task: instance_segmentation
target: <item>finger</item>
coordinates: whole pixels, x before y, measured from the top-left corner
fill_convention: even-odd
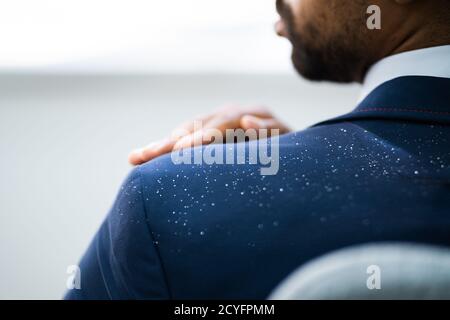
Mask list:
[[[241,118],[245,115],[249,114],[261,118],[273,118],[273,117],[266,107],[258,106],[253,106],[244,108],[236,106],[229,106],[222,108],[206,121],[203,123],[203,127],[200,129],[207,129],[212,128],[220,130],[223,134],[228,129],[237,129],[241,128]]]
[[[217,113],[227,114],[230,115],[230,114],[240,118],[245,115],[253,115],[257,117],[264,118],[273,118],[273,116],[271,112],[270,112],[268,108],[260,105],[256,105],[252,106],[245,107],[233,106],[229,106],[221,108]]]
[[[241,116],[237,113],[233,113],[227,114],[219,113],[214,116],[200,128],[190,134],[183,137],[176,142],[173,149],[176,150],[203,145],[203,144],[218,143],[224,143],[224,136],[227,129],[236,129],[240,128],[240,120]],[[221,137],[219,140],[219,136]]]
[[[217,112],[198,117],[194,120],[186,122],[174,130],[170,138],[162,141],[152,143],[145,147],[137,149],[131,152],[128,159],[130,164],[135,165],[139,165],[171,151],[176,149],[174,147],[178,140],[183,140],[177,144],[177,149],[198,145],[210,143],[207,139],[204,142],[202,137],[205,133],[203,133],[192,136],[196,131],[200,131],[204,129],[211,129],[218,128],[224,131],[228,128],[236,128],[239,124],[239,119],[240,115],[235,114],[226,116]],[[264,110],[260,110],[261,114],[263,114]]]
[[[177,140],[171,139],[166,139],[158,142],[154,142],[150,144],[143,148],[137,149],[131,152],[129,156],[129,160],[130,164],[134,165],[138,165],[142,164],[162,155],[170,152]]]
[[[244,115],[240,121],[240,125],[244,130],[253,129],[259,130],[260,129],[268,129],[266,130],[279,129],[279,134],[283,134],[287,133],[291,131],[289,127],[288,127],[280,121],[274,118],[270,118],[266,119],[261,118],[250,115]]]
[[[251,128],[256,129],[278,129],[280,134],[288,133],[290,129],[278,120],[272,118],[270,119],[263,118],[247,115],[241,117],[236,114],[232,114],[230,115],[218,115],[210,120],[201,130],[195,131],[191,134],[184,137],[177,141],[173,149],[176,150],[193,147],[206,144],[215,143],[223,143],[225,133],[227,129],[242,129],[246,130]],[[221,139],[213,138],[217,135],[222,137]],[[269,132],[270,135],[273,132]]]
[[[202,145],[205,145],[213,143],[223,143],[224,141],[223,131],[216,128],[206,128],[195,132],[190,135],[184,137],[176,142],[172,150],[178,150],[186,148],[194,147]]]
[[[175,139],[180,139],[180,138],[190,134],[195,131],[197,125],[205,123],[211,119],[215,116],[215,113],[210,113],[212,114],[208,114],[196,117],[194,120],[187,121],[183,123],[176,128],[172,131],[172,138]]]
[[[227,105],[220,108],[216,111],[202,116],[199,116],[193,120],[185,122],[176,128],[172,133],[172,139],[179,139],[198,130],[205,128],[216,128],[220,130],[225,130],[231,128],[238,128],[239,124],[239,119],[244,115],[248,114],[263,118],[269,118],[273,117],[268,108],[261,106],[252,106],[244,108],[237,105]]]
[[[203,125],[202,130],[209,129],[216,129],[224,133],[226,129],[236,129],[240,128],[240,121],[241,115],[237,114],[231,114],[219,114],[211,119]]]

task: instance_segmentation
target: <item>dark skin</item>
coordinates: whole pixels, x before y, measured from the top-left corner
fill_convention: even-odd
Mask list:
[[[450,2],[446,0],[326,0],[277,0],[277,9],[282,19],[275,25],[278,34],[289,39],[293,46],[292,60],[297,71],[306,78],[312,80],[324,80],[338,82],[362,82],[369,67],[383,58],[395,54],[416,49],[448,44],[450,43]],[[369,5],[378,5],[381,10],[381,30],[369,30],[366,25],[367,16],[366,11]]]
[[[450,44],[450,0],[277,0],[277,9],[282,19],[275,24],[277,33],[292,42],[292,58],[294,66],[301,75],[309,80],[341,82],[341,83],[362,82],[370,66],[387,56],[417,49]],[[134,151],[129,155],[129,162],[134,165],[139,165],[171,151],[196,145],[212,143],[208,137],[211,130],[218,130],[224,133],[228,129],[279,129],[280,135],[291,130],[275,117],[265,108],[260,106],[244,107],[234,105],[224,107],[212,113],[196,118],[202,121],[203,129],[196,131],[191,120],[177,128],[176,132],[165,139]],[[381,30],[368,30],[366,23],[369,16],[366,12],[369,5],[378,5],[381,10]]]

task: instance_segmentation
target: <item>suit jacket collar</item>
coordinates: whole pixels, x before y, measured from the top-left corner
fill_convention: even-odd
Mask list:
[[[318,124],[359,119],[380,119],[406,121],[415,121],[450,125],[450,79],[446,78],[419,76],[407,76],[394,79],[384,83],[371,92],[353,111],[344,115]]]
[[[422,76],[435,77],[450,78],[450,45],[437,46],[408,51],[386,57],[377,62],[370,68],[365,76],[359,101],[360,102],[370,94],[375,88],[384,83],[393,79],[406,76]]]

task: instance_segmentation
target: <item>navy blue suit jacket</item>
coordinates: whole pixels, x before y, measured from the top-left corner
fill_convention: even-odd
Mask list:
[[[81,290],[70,290],[65,297],[70,299],[263,299],[292,271],[309,260],[332,250],[356,244],[378,241],[403,241],[450,245],[450,79],[426,77],[401,77],[388,82],[377,88],[351,113],[319,124],[305,130],[280,137],[280,167],[277,175],[261,177],[258,166],[248,164],[222,165],[174,165],[169,154],[134,169],[123,185],[111,210],[81,261]],[[225,145],[226,149],[237,145]]]

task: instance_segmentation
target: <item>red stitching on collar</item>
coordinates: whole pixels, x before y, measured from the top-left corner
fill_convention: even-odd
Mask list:
[[[367,108],[369,109],[356,110],[352,112],[368,112],[373,111],[392,112],[403,112],[422,113],[436,114],[445,115],[450,115],[450,112],[440,111],[436,111],[420,109],[411,109],[393,108]]]

